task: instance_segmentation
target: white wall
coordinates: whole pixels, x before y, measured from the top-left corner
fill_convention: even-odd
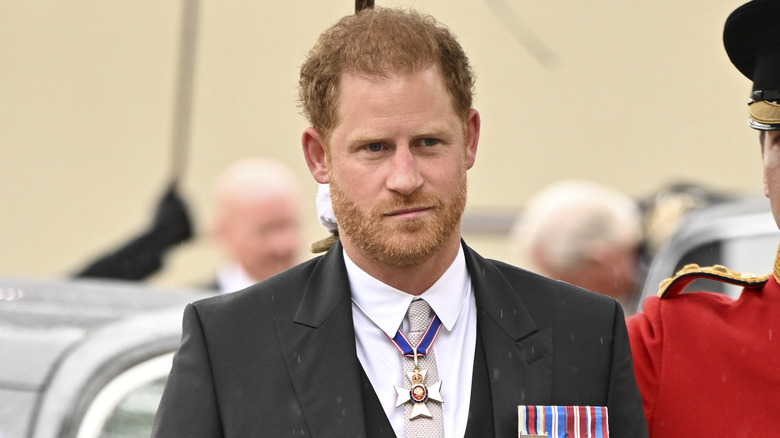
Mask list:
[[[470,196],[467,212],[518,211],[532,192],[557,179],[577,176],[613,185],[638,198],[666,184],[683,179],[735,193],[761,193],[758,136],[747,127],[745,103],[751,86],[728,61],[721,40],[724,20],[742,1],[718,0],[634,2],[618,1],[441,0],[377,1],[381,5],[408,5],[432,14],[454,30],[471,58],[478,77],[476,105],[484,124],[477,163],[470,175]],[[69,0],[0,1],[0,275],[63,276],[146,225],[169,175],[181,2]],[[298,139],[305,122],[295,104],[298,66],[321,30],[353,9],[353,0],[241,1],[204,2],[201,6],[191,134],[183,191],[195,213],[199,232],[203,232],[210,209],[209,188],[214,177],[229,161],[255,153],[285,161],[305,182],[311,198],[307,236],[310,241],[325,236],[316,219],[313,200],[316,187],[303,162]],[[204,283],[212,278],[217,257],[202,234],[196,241],[176,250],[155,283],[181,285]],[[509,258],[504,241],[498,237],[466,236],[468,242],[489,257]]]

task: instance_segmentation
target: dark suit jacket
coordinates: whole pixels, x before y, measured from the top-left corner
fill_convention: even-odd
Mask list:
[[[210,298],[189,305],[184,312],[183,337],[156,418],[152,437],[367,437],[360,363],[356,355],[351,310],[350,290],[340,243],[323,255],[242,291]],[[484,259],[464,244],[467,265],[476,296],[478,333],[486,361],[487,377],[473,381],[489,381],[495,437],[517,437],[517,405],[596,405],[608,407],[611,437],[645,437],[647,433],[640,396],[635,382],[623,313],[615,300],[542,277],[503,263]]]

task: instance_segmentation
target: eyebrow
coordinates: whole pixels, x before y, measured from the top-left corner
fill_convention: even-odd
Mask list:
[[[446,127],[438,124],[436,125],[431,125],[418,130],[419,134],[412,135],[411,139],[428,138],[445,138],[450,136]],[[393,137],[367,130],[357,134],[352,140],[349,140],[349,144],[367,144],[377,142],[382,142]]]
[[[354,148],[358,148],[364,145],[375,143],[383,143],[387,141],[387,137],[379,135],[372,135],[368,133],[363,133],[348,141],[347,140],[347,144],[350,149]]]

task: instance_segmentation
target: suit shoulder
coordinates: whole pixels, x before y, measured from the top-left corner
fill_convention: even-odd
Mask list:
[[[320,257],[316,257],[240,291],[233,292],[205,298],[193,303],[200,313],[206,312],[210,313],[233,312],[239,309],[251,309],[256,312],[278,311],[287,307],[295,308],[299,302],[305,286],[311,272],[316,265]]]
[[[539,320],[548,319],[553,320],[561,318],[570,320],[572,322],[585,320],[612,321],[616,312],[622,313],[620,305],[616,300],[606,295],[595,293],[568,283],[548,278],[536,273],[503,262],[490,260],[507,280],[517,296],[523,303]]]

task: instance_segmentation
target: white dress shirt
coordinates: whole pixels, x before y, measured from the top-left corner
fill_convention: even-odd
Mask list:
[[[402,356],[391,340],[399,329],[407,335],[408,325],[405,316],[412,299],[417,298],[385,284],[367,274],[351,261],[345,251],[344,256],[352,293],[352,310],[358,358],[369,379],[398,438],[404,437],[404,407],[395,407],[397,398],[394,386],[410,387],[403,373]],[[433,346],[441,385],[442,407],[445,437],[464,437],[469,410],[476,337],[476,307],[473,290],[466,265],[462,246],[453,263],[435,283],[419,297],[427,302],[442,322],[442,327]]]
[[[238,291],[257,283],[240,265],[232,263],[230,264],[225,264],[218,269],[217,278],[217,282],[219,293],[226,293]]]

